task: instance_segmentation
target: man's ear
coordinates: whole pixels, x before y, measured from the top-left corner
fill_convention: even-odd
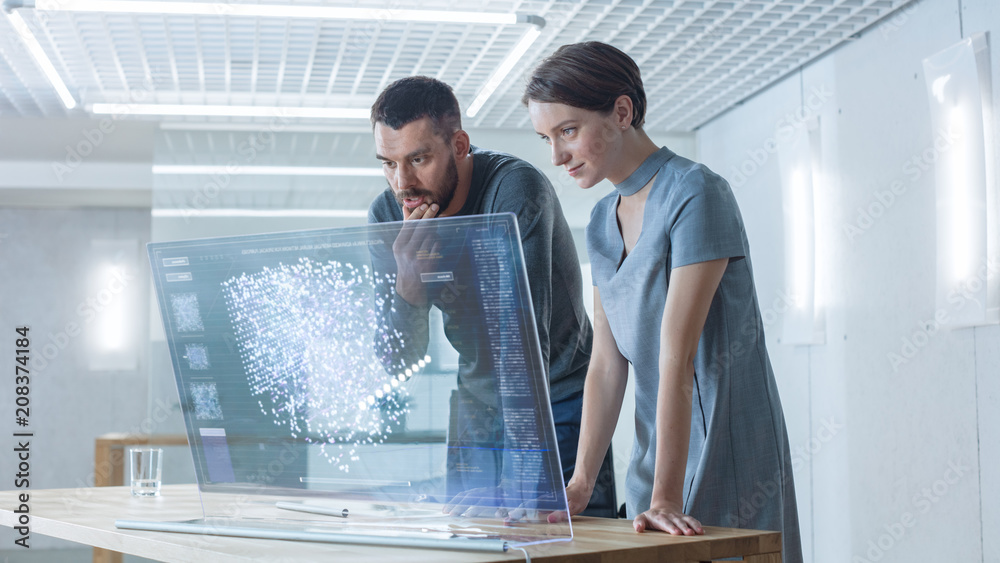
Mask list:
[[[467,132],[463,130],[457,130],[452,137],[452,148],[456,160],[460,160],[466,157],[470,151],[471,141]]]

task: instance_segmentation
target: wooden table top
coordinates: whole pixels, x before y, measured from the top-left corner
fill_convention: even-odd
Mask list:
[[[132,498],[128,487],[0,491],[0,526],[16,527],[17,495],[25,491],[30,494],[30,533],[52,536],[84,544],[163,561],[267,562],[373,561],[392,563],[444,563],[457,562],[480,563],[524,560],[524,553],[514,550],[502,554],[256,539],[116,529],[115,519],[182,520],[202,517],[199,495],[195,485],[167,485],[162,488],[162,496],[153,498]],[[639,534],[633,531],[631,521],[578,517],[573,519],[574,540],[526,547],[532,561],[539,563],[564,563],[582,561],[593,563],[695,562],[743,556],[745,561],[760,563],[780,563],[781,533],[708,527],[704,536],[685,537],[656,532]]]

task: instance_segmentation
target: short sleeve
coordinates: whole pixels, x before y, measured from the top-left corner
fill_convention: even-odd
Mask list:
[[[673,206],[677,211],[672,221],[668,222],[668,234],[671,251],[670,267],[674,268],[724,258],[744,258],[748,253],[744,228],[737,203],[730,187],[724,179],[701,166],[696,166],[679,178]]]

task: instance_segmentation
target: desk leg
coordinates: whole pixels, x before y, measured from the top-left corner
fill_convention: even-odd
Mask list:
[[[122,563],[122,554],[118,552],[97,548],[93,548],[93,563]]]
[[[112,482],[111,445],[105,441],[98,440],[95,446],[95,460],[94,487],[111,486],[115,483]]]
[[[95,463],[94,486],[114,486],[123,484],[123,457],[121,447],[114,448],[110,443],[98,440],[95,446]],[[122,563],[122,553],[98,548],[94,548],[92,557],[93,563]]]
[[[124,478],[125,472],[125,465],[126,449],[122,447],[111,448],[109,454],[111,469],[111,474],[110,478],[111,486],[121,486],[127,484]]]

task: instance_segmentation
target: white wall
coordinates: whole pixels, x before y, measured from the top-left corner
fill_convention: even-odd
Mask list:
[[[94,484],[94,437],[104,433],[157,431],[155,421],[149,420],[149,398],[147,394],[148,342],[146,311],[143,300],[148,293],[148,277],[139,256],[140,245],[149,239],[149,210],[122,209],[52,210],[0,208],[0,325],[4,333],[2,348],[8,366],[14,362],[15,327],[29,326],[30,427],[30,489],[82,487]],[[111,308],[121,302],[129,305],[127,330],[132,338],[137,361],[133,369],[111,371],[90,369],[90,355],[95,349],[92,338],[102,338],[101,325]],[[133,266],[119,284],[106,280],[88,281],[104,257],[91,246],[92,239],[116,239],[134,242]],[[12,428],[15,419],[13,376],[4,379],[0,416]],[[4,455],[0,460],[4,476],[3,489],[13,489],[14,455]],[[32,533],[31,548],[74,546]],[[0,549],[12,548],[14,535],[10,528],[0,528]],[[17,441],[8,430],[0,438],[0,450],[11,453]],[[67,502],[82,504],[86,499],[67,498]]]
[[[921,60],[977,31],[1000,32],[1000,6],[989,0],[922,0],[702,128],[696,135],[700,159],[732,181],[746,222],[762,306],[784,289],[782,207],[777,158],[768,139],[782,139],[781,128],[799,123],[795,111],[820,116],[824,183],[817,194],[817,292],[826,314],[826,344],[807,347],[780,345],[781,318],[767,328],[767,339],[781,394],[797,469],[795,475],[806,557],[814,561],[998,561],[1000,551],[995,532],[1000,526],[997,466],[1000,435],[997,326],[931,332],[926,345],[908,362],[894,366],[889,357],[935,316],[935,210],[933,173],[911,174],[903,165],[933,143]],[[859,208],[867,208],[897,179],[907,187],[861,235],[848,236],[844,225],[858,224]],[[993,48],[994,85],[1000,76],[997,51]]]

